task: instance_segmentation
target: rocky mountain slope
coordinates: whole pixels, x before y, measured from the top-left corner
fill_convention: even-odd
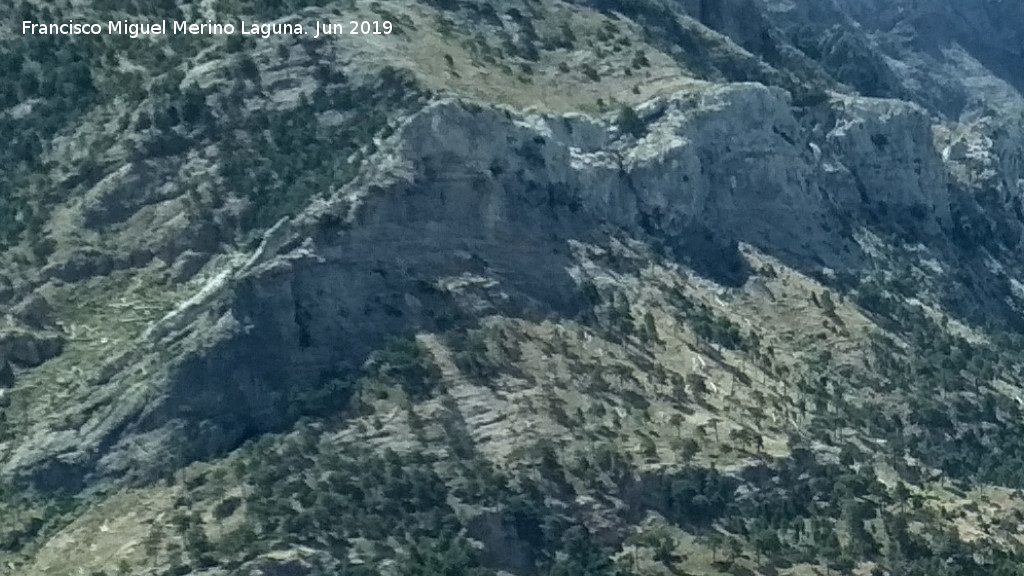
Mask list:
[[[3,19],[175,19],[304,23],[366,19],[393,22],[391,35],[38,38],[0,32],[0,125],[9,140],[0,161],[0,574],[173,574],[552,574],[1018,574],[1024,572],[1024,364],[1022,360],[1024,140],[1022,4],[990,0],[579,0],[230,2],[23,3],[0,8]]]

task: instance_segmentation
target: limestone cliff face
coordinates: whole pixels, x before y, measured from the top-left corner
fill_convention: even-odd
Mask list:
[[[927,213],[926,219],[940,224],[949,222],[950,200],[946,190],[946,176],[942,162],[932,143],[931,121],[925,111],[913,105],[897,101],[848,98],[840,101],[839,105],[843,110],[832,129],[826,134],[826,141],[838,160],[849,172],[862,199],[871,206],[883,205],[922,210]]]
[[[934,231],[949,218],[949,204],[942,162],[932,142],[930,122],[923,110],[905,103],[857,98],[837,98],[823,116],[797,119],[784,91],[751,84],[714,87],[649,103],[638,110],[648,123],[647,133],[636,139],[580,118],[516,118],[496,109],[468,109],[460,103],[441,103],[411,121],[403,132],[399,155],[404,158],[420,195],[439,198],[463,188],[469,209],[489,228],[541,212],[558,216],[562,221],[608,224],[634,233],[645,232],[680,241],[695,224],[775,251],[811,257],[830,257],[842,236],[822,229],[858,217],[881,203],[896,209],[920,209],[924,220]],[[441,219],[468,206],[456,202],[443,208]]]
[[[836,99],[816,112],[794,110],[784,91],[753,84],[705,87],[647,103],[637,109],[647,128],[638,138],[620,133],[614,124],[577,115],[558,117],[524,114],[455,99],[439,101],[406,120],[362,176],[329,201],[313,205],[303,216],[274,228],[254,255],[241,255],[198,295],[149,331],[151,357],[170,351],[173,358],[160,390],[137,390],[88,426],[74,444],[39,439],[8,462],[8,470],[30,471],[40,485],[54,487],[114,479],[149,477],[161,471],[160,453],[186,459],[224,452],[253,434],[283,428],[297,417],[295,398],[362,364],[369,353],[394,337],[444,326],[452,314],[498,313],[538,319],[551,312],[571,316],[584,302],[570,272],[575,259],[568,243],[615,235],[662,242],[679,258],[703,267],[723,283],[741,283],[746,275],[734,244],[743,241],[802,265],[854,266],[861,257],[851,232],[884,205],[890,213],[913,212],[924,230],[938,235],[948,218],[950,205],[941,158],[934,145],[927,116],[912,104],[849,97]],[[130,365],[112,379],[130,388],[139,371]]]

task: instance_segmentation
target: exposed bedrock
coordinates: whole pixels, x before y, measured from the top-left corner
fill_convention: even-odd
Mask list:
[[[748,242],[801,266],[855,267],[859,258],[852,225],[883,203],[891,212],[914,211],[925,233],[937,233],[950,210],[942,168],[924,113],[914,106],[890,101],[839,99],[817,119],[796,117],[784,92],[754,84],[714,87],[653,102],[638,109],[648,128],[640,139],[618,134],[615,128],[580,116],[548,118],[452,100],[437,103],[407,120],[358,182],[288,225],[277,228],[247,265],[231,270],[153,334],[156,350],[182,345],[192,351],[174,361],[160,392],[125,396],[116,411],[106,411],[59,455],[44,453],[59,446],[40,442],[18,461],[44,488],[80,487],[80,483],[148,479],[186,460],[224,452],[254,434],[284,428],[302,415],[301,401],[362,364],[370,353],[396,337],[450,326],[456,318],[492,313],[537,319],[575,314],[585,303],[569,272],[574,264],[570,241],[599,242],[613,234],[666,245],[676,256],[724,283],[741,283],[747,275],[734,243]],[[473,308],[460,299],[455,280],[489,286]],[[114,378],[129,383],[131,368]]]

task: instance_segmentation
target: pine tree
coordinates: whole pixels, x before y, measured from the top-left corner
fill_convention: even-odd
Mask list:
[[[620,133],[630,135],[636,138],[640,138],[646,133],[647,129],[646,125],[633,108],[627,105],[623,105],[620,109],[616,121],[616,125]]]
[[[821,306],[827,315],[835,315],[835,305],[831,294],[829,290],[824,290],[821,296]]]

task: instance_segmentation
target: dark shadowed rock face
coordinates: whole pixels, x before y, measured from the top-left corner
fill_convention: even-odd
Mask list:
[[[17,381],[11,365],[9,361],[4,358],[0,357],[0,389],[5,389],[13,387]]]
[[[771,24],[764,15],[756,0],[683,0],[681,3],[689,14],[693,15],[701,23],[730,37],[738,44],[752,53],[769,56],[776,48],[771,37]]]
[[[884,2],[877,0],[840,0],[837,4],[868,29],[880,34],[879,39],[887,39],[898,34],[911,34],[911,45],[926,53],[935,55],[958,44],[983,66],[1020,91],[1024,88],[1024,78],[1020,73],[1024,60],[1024,5],[1018,2],[977,0],[960,1],[940,0],[929,0],[921,2]]]
[[[39,333],[23,330],[15,330],[0,334],[0,358],[5,358],[16,365],[28,367],[35,367],[59,355],[63,349],[64,341],[61,335],[54,333]]]
[[[43,329],[51,326],[53,321],[53,310],[46,298],[39,294],[33,294],[13,308],[12,312],[14,317],[31,328],[36,329]]]

